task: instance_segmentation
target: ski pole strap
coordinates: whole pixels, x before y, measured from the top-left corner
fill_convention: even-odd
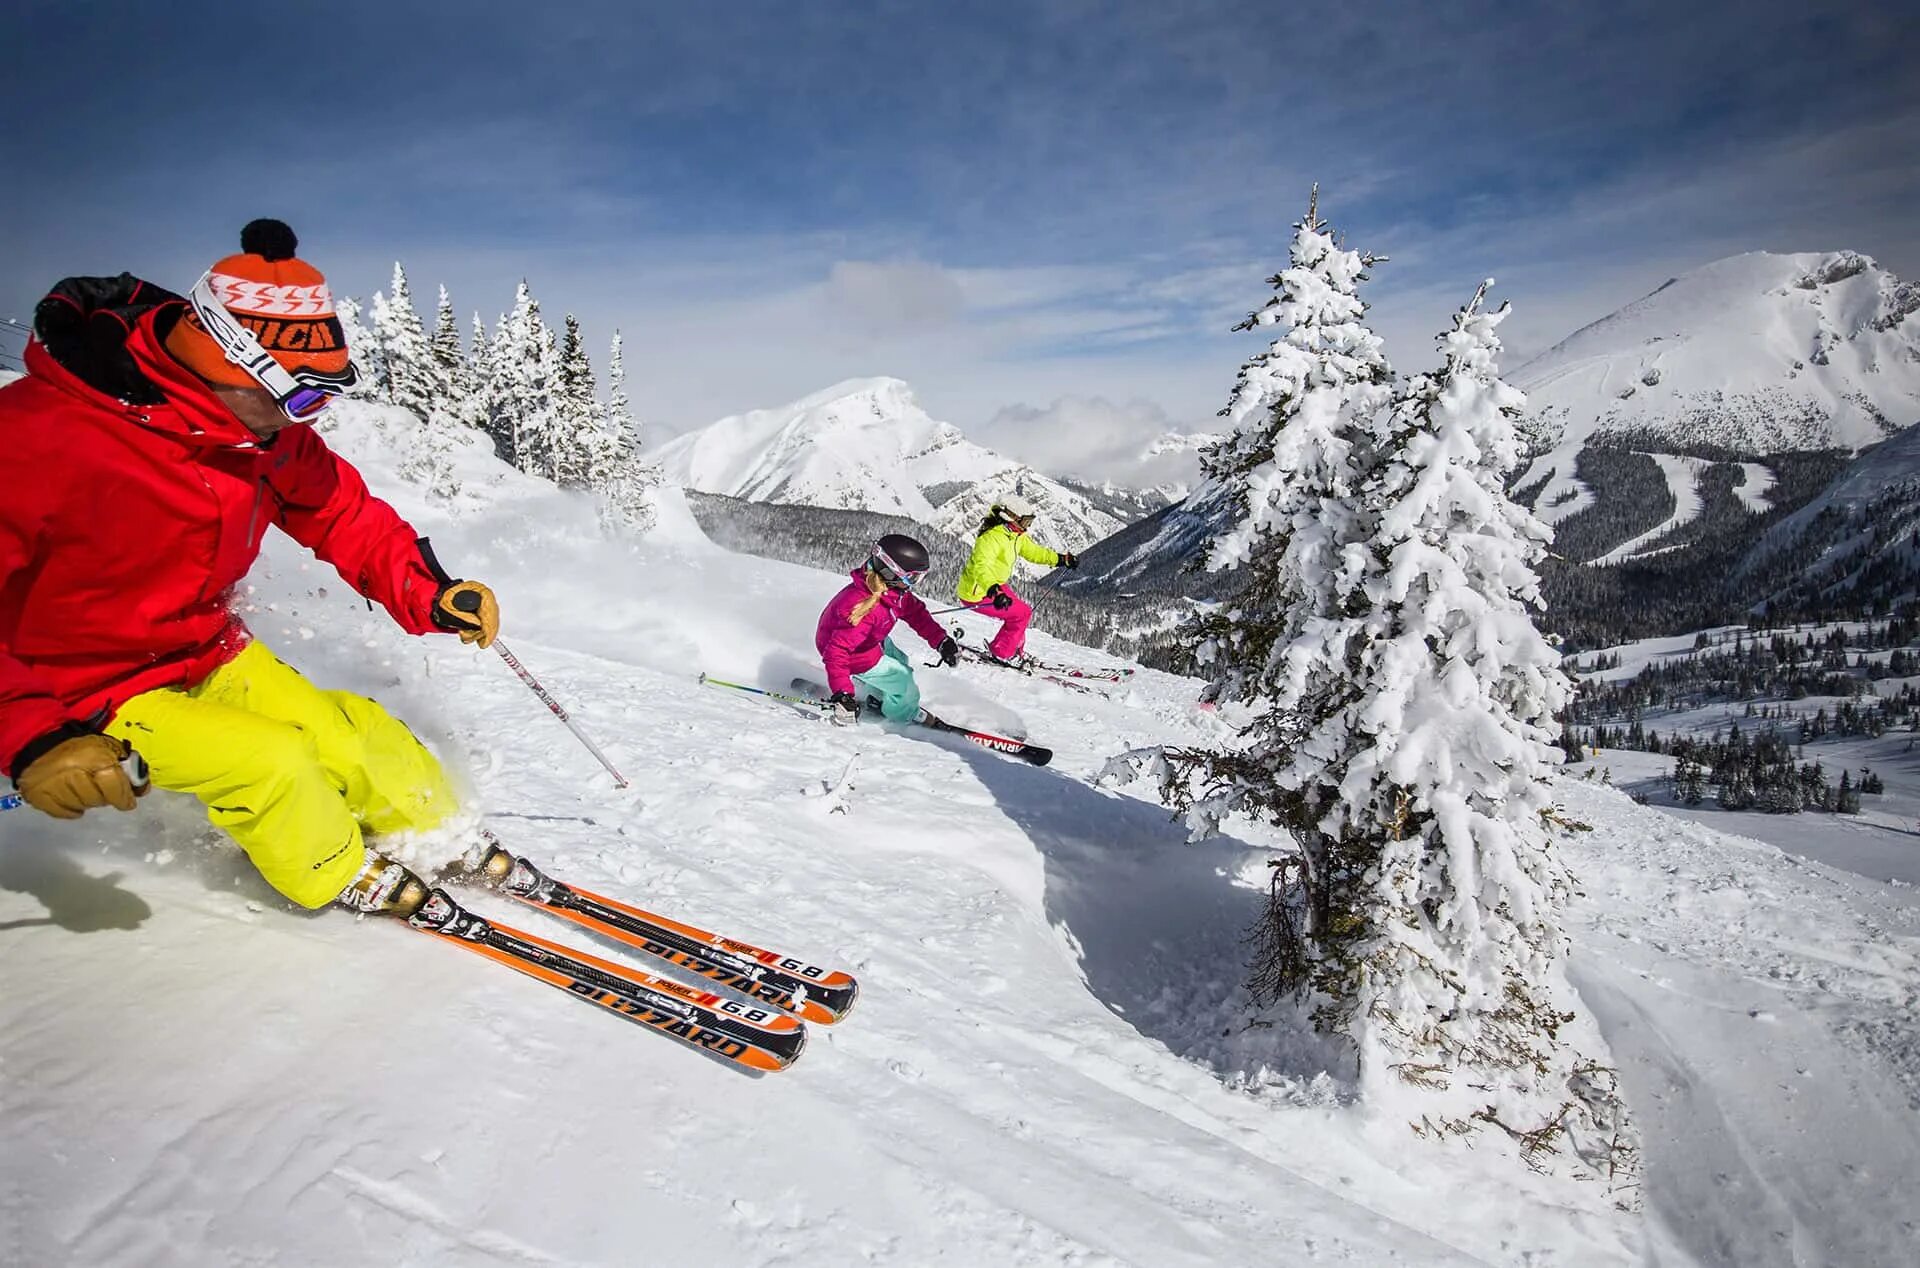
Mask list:
[[[699,680],[702,684],[761,695],[780,701],[802,705],[817,709],[824,709],[829,707],[830,702],[812,698],[806,698],[779,693],[759,687],[722,680],[702,672]]]
[[[496,638],[492,647],[521,680],[580,741],[615,780],[617,788],[629,788],[629,782],[595,743],[571,718],[565,709],[552,697],[511,652],[503,642]]]

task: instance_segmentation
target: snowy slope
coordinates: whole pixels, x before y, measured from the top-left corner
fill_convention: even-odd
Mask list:
[[[254,628],[326,684],[379,693],[473,781],[495,828],[563,875],[860,973],[862,1003],[786,1073],[758,1081],[386,922],[288,911],[180,799],[156,794],[136,813],[62,825],[14,811],[0,821],[0,1262],[133,1265],[916,1264],[1358,1265],[1911,1263],[1915,1228],[1894,1206],[1920,1159],[1894,1056],[1917,1035],[1891,990],[1915,964],[1911,891],[1862,890],[1754,845],[1663,819],[1609,794],[1569,788],[1570,812],[1599,826],[1570,847],[1589,894],[1574,919],[1575,953],[1649,1128],[1648,1218],[1617,1212],[1596,1186],[1549,1187],[1496,1149],[1427,1142],[1353,1104],[1343,1056],[1293,1025],[1247,1028],[1232,979],[1271,856],[1258,832],[1193,848],[1161,809],[1088,782],[1107,756],[1134,743],[1217,740],[1218,719],[1191,707],[1196,683],[1146,671],[1127,697],[1102,701],[987,668],[921,672],[930,708],[963,721],[1028,732],[1060,753],[1044,771],[923,733],[832,729],[802,714],[696,684],[698,669],[777,684],[812,664],[811,627],[837,576],[716,551],[668,494],[659,533],[638,547],[599,539],[588,506],[463,453],[469,510],[434,509],[387,474],[409,437],[389,415],[348,405],[335,437],[434,539],[448,566],[498,586],[513,646],[636,781],[621,793],[490,654],[401,635],[283,540],[256,575]],[[853,762],[842,814],[817,792]],[[474,905],[549,933],[578,938],[482,897]],[[1038,650],[1092,656],[1039,637]]]
[[[930,523],[957,536],[969,537],[992,500],[1017,490],[1042,507],[1044,531],[1066,549],[1078,549],[1117,530],[1123,522],[1064,485],[966,439],[956,427],[926,415],[906,383],[891,377],[846,381],[783,407],[730,416],[664,445],[657,455],[670,481],[684,487],[751,500],[877,511]]]
[[[1095,544],[1082,556],[1080,569],[1063,583],[1063,589],[1094,594],[1128,594],[1137,592],[1213,596],[1221,584],[1233,585],[1233,575],[1189,571],[1190,565],[1224,523],[1228,508],[1219,484],[1205,481],[1180,501]]]
[[[1795,542],[1821,518],[1836,519],[1869,511],[1875,504],[1885,505],[1887,501],[1920,499],[1920,428],[1903,431],[1854,460],[1824,492],[1775,525],[1756,547],[1755,554],[1764,556]]]
[[[1869,881],[1633,804],[1624,794],[1569,779],[1562,781],[1568,811],[1595,826],[1568,851],[1589,898],[1572,912],[1573,979],[1607,1035],[1648,1150],[1647,1197],[1651,1212],[1699,1262],[1757,1268],[1821,1265],[1888,1268],[1920,1262],[1920,1225],[1910,1200],[1920,1158],[1920,890]]]

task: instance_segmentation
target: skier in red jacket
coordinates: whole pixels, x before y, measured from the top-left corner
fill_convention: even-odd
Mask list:
[[[498,605],[487,586],[446,576],[426,544],[307,424],[357,379],[324,277],[296,256],[297,239],[283,222],[259,219],[242,230],[241,253],[218,260],[185,299],[129,276],[66,278],[37,306],[25,377],[0,392],[0,766],[29,805],[64,820],[98,807],[135,808],[136,785],[122,764],[136,751],[159,788],[195,794],[277,890],[308,908],[337,900],[357,910],[411,912],[427,894],[416,876],[363,845],[362,834],[432,827],[456,807],[437,760],[374,701],[316,688],[254,640],[231,606],[233,589],[254,562],[269,524],[279,526],[415,635],[441,629],[486,647],[498,631]]]

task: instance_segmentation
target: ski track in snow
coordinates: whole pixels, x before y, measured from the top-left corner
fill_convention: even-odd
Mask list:
[[[699,670],[777,686],[812,668],[811,625],[838,577],[713,550],[669,498],[659,532],[640,550],[595,541],[585,505],[465,460],[490,509],[450,520],[389,478],[390,439],[343,410],[340,443],[425,531],[449,566],[497,585],[514,649],[635,782],[622,793],[491,654],[400,634],[284,541],[257,572],[252,628],[325,685],[378,693],[473,782],[496,830],[560,877],[859,974],[862,1001],[787,1073],[756,1079],[391,923],[288,910],[183,799],[156,794],[135,814],[59,824],[15,812],[0,820],[0,1259],[28,1265],[629,1265],[638,1263],[1055,1265],[1897,1263],[1839,1256],[1915,1249],[1903,1195],[1920,1159],[1911,1122],[1913,912],[1890,895],[1571,783],[1569,807],[1601,828],[1569,848],[1590,897],[1575,913],[1576,970],[1617,1049],[1651,1155],[1646,1221],[1617,1212],[1595,1186],[1560,1188],[1528,1176],[1498,1148],[1425,1143],[1351,1103],[1338,1052],[1292,1023],[1249,1029],[1235,980],[1272,851],[1255,831],[1193,848],[1161,808],[1088,782],[1108,755],[1135,744],[1218,740],[1222,723],[1192,707],[1195,683],[1148,671],[1111,701],[988,668],[920,672],[930,709],[957,722],[1027,732],[1059,753],[1042,771],[944,736],[866,724],[840,732],[797,710],[695,683]],[[504,899],[467,894],[487,915],[583,946],[590,937]],[[1077,660],[1094,655],[1039,636],[1035,650]]]

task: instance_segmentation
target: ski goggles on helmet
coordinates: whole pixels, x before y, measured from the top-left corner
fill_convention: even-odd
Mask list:
[[[881,548],[876,545],[868,564],[889,588],[910,592],[925,574],[925,569],[915,570],[903,568]]]
[[[325,409],[333,398],[355,382],[358,376],[351,364],[342,372],[328,373],[305,368],[289,369],[274,358],[248,329],[230,314],[213,293],[210,272],[203,274],[188,295],[188,301],[203,330],[215,341],[228,361],[244,370],[259,386],[271,394],[284,416],[295,423],[308,421]]]

